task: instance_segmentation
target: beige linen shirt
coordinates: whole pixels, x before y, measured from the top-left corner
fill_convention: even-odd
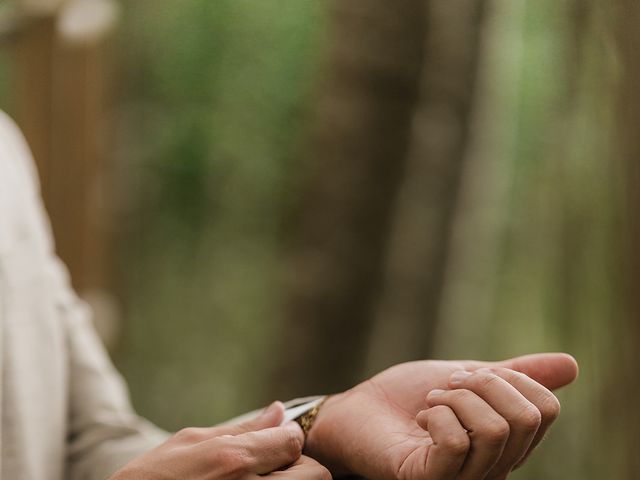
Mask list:
[[[41,200],[34,165],[28,148],[17,127],[4,113],[0,112],[0,436],[0,480],[104,480],[127,461],[161,442],[167,434],[137,416],[131,408],[124,382],[114,369],[93,329],[89,310],[77,297],[70,287],[66,270],[55,255],[50,231]]]

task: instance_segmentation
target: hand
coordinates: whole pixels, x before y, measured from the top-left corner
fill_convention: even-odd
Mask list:
[[[179,432],[157,448],[134,460],[112,476],[110,480],[246,480],[263,478],[328,480],[332,477],[327,470],[313,459],[301,455],[304,438],[302,431],[298,425],[292,422],[279,428],[284,416],[284,407],[280,402],[276,402],[257,418],[240,425],[208,428],[188,428]]]
[[[397,365],[344,393],[332,397],[324,404],[309,435],[306,452],[329,467],[334,474],[353,473],[375,480],[461,480],[504,479],[530,453],[559,414],[559,402],[547,388],[554,389],[572,382],[577,375],[577,364],[573,358],[564,354],[541,354],[521,357],[503,362],[447,361],[419,361]]]

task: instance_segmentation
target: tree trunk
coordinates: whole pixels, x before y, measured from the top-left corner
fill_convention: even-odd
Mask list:
[[[429,2],[427,18],[426,55],[421,82],[420,103],[413,120],[413,133],[407,171],[396,211],[386,270],[385,288],[380,302],[375,335],[372,342],[369,365],[372,372],[394,363],[426,357],[430,354],[439,312],[450,242],[450,236],[469,134],[470,119],[475,87],[480,44],[480,35],[485,2],[481,0],[465,0],[453,2]]]
[[[423,58],[425,13],[423,0],[406,0],[391,2],[384,0],[334,0],[330,10],[331,31],[327,70],[318,101],[315,122],[309,147],[309,165],[290,261],[289,291],[285,316],[282,352],[273,383],[276,394],[281,397],[316,391],[329,392],[348,387],[362,372],[363,359],[372,322],[372,310],[380,284],[385,247],[393,204],[403,174],[410,134],[410,124],[417,98],[420,72]]]
[[[625,282],[624,296],[626,309],[623,322],[618,328],[619,356],[616,363],[618,375],[614,384],[616,390],[623,389],[613,396],[617,403],[623,403],[614,407],[619,413],[615,416],[618,429],[622,434],[621,440],[627,465],[628,479],[640,472],[640,459],[636,450],[637,431],[640,427],[640,414],[637,409],[640,398],[640,385],[638,381],[638,367],[640,360],[638,345],[640,341],[640,229],[640,216],[638,212],[640,205],[640,138],[637,133],[640,122],[640,58],[637,53],[640,49],[640,4],[633,0],[618,0],[615,4],[616,12],[614,28],[617,34],[620,62],[621,67],[618,88],[618,110],[617,141],[620,153],[621,178],[627,183],[624,187],[625,214],[621,223],[622,246],[620,260]],[[610,398],[611,389],[602,393],[606,398]]]

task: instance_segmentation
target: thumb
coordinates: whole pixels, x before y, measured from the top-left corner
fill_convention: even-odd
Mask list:
[[[255,417],[237,424],[231,423],[206,428],[186,429],[191,431],[196,430],[201,437],[209,439],[225,435],[237,436],[249,432],[262,430],[278,426],[283,422],[285,408],[281,402],[276,401]]]
[[[229,434],[237,435],[252,431],[261,430],[278,426],[283,422],[285,407],[280,401],[274,402],[257,416],[253,418],[232,427],[232,432]]]
[[[511,369],[525,374],[539,383],[552,390],[556,389],[571,383],[578,377],[578,365],[575,359],[571,355],[564,353],[541,353],[522,356],[498,362],[478,362],[476,361],[466,362],[467,368],[471,370],[486,367],[502,367]]]

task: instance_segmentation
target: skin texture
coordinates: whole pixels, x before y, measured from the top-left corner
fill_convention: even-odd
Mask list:
[[[419,361],[396,365],[348,391],[330,398],[323,406],[309,435],[305,452],[327,466],[335,476],[347,473],[357,474],[373,480],[501,480],[524,461],[559,414],[560,404],[551,391],[572,382],[579,372],[575,360],[567,354],[539,354],[498,362],[456,361]]]
[[[276,402],[257,418],[241,425],[206,428],[188,428],[179,432],[157,448],[134,460],[109,479],[114,480],[256,480],[260,478],[326,480],[331,478],[328,470],[312,459],[302,455],[304,436],[299,426],[294,422],[279,427],[284,415],[284,407],[280,402]]]
[[[245,480],[263,478],[326,480],[331,478],[329,471],[310,457],[315,458],[331,469],[333,475],[354,474],[374,480],[503,480],[526,459],[559,414],[560,404],[551,391],[574,381],[578,372],[576,361],[566,354],[539,354],[498,362],[454,361],[420,361],[396,365],[348,391],[331,397],[324,404],[308,437],[305,450],[306,456],[302,454],[304,439],[300,428],[294,423],[279,427],[284,415],[282,403],[276,402],[259,417],[241,425],[185,429],[157,448],[133,461],[113,476],[110,480]]]

